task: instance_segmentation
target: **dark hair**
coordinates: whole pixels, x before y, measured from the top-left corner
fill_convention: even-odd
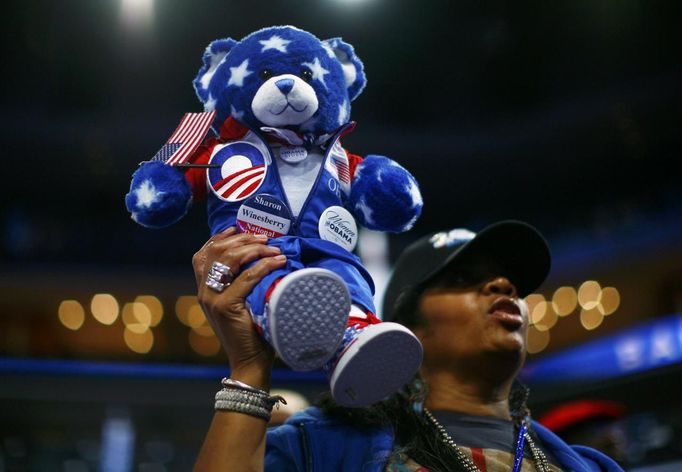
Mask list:
[[[411,383],[407,384],[398,392],[384,401],[365,408],[346,408],[335,404],[329,395],[325,394],[318,403],[325,414],[360,429],[389,426],[393,428],[395,439],[394,447],[388,462],[397,457],[411,459],[431,472],[468,471],[458,458],[453,448],[443,442],[439,432],[424,415],[416,411],[415,406],[426,398],[428,389],[420,377],[416,376]],[[529,389],[524,385],[515,379],[509,398],[511,415],[517,428],[528,413],[526,405]]]

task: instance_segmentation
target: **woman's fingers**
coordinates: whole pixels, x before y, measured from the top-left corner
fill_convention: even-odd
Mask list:
[[[249,294],[256,284],[271,272],[282,267],[286,264],[286,256],[280,254],[268,257],[263,257],[256,263],[242,272],[233,282],[231,286],[231,292],[235,297],[244,298]]]
[[[210,238],[198,252],[193,256],[192,261],[196,282],[199,289],[201,289],[201,282],[204,280],[209,268],[208,265],[216,261],[229,266],[233,274],[237,275],[242,265],[253,260],[255,257],[262,256],[276,255],[280,252],[277,248],[271,248],[254,254],[248,250],[248,254],[255,255],[252,259],[244,258],[245,252],[242,248],[248,245],[259,245],[264,247],[268,240],[267,236],[261,235],[253,235],[245,233],[235,234],[235,229],[232,227],[221,233],[217,234]]]

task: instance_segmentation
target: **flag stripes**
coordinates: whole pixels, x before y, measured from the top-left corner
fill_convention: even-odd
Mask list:
[[[200,144],[205,136],[217,112],[213,111],[212,112],[196,113],[186,113],[183,117],[180,123],[167,142],[157,153],[151,160],[162,161],[169,165],[174,165],[185,163]]]

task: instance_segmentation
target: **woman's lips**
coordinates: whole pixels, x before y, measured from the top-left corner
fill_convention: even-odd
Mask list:
[[[494,301],[489,310],[489,314],[507,328],[511,330],[515,330],[520,328],[524,325],[524,320],[518,305],[513,299],[506,297],[501,297]]]

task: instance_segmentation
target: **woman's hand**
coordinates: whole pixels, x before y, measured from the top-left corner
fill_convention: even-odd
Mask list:
[[[259,281],[273,270],[285,266],[286,259],[277,248],[266,245],[268,238],[262,235],[238,234],[232,226],[221,233],[214,235],[194,256],[192,260],[198,291],[198,300],[209,322],[227,354],[231,369],[231,378],[239,380],[258,388],[268,389],[274,354],[273,350],[255,331],[251,316],[245,302],[245,298]],[[205,285],[209,269],[215,261],[227,265],[236,277],[224,291],[219,293]],[[249,269],[241,270],[244,265],[258,259]]]

